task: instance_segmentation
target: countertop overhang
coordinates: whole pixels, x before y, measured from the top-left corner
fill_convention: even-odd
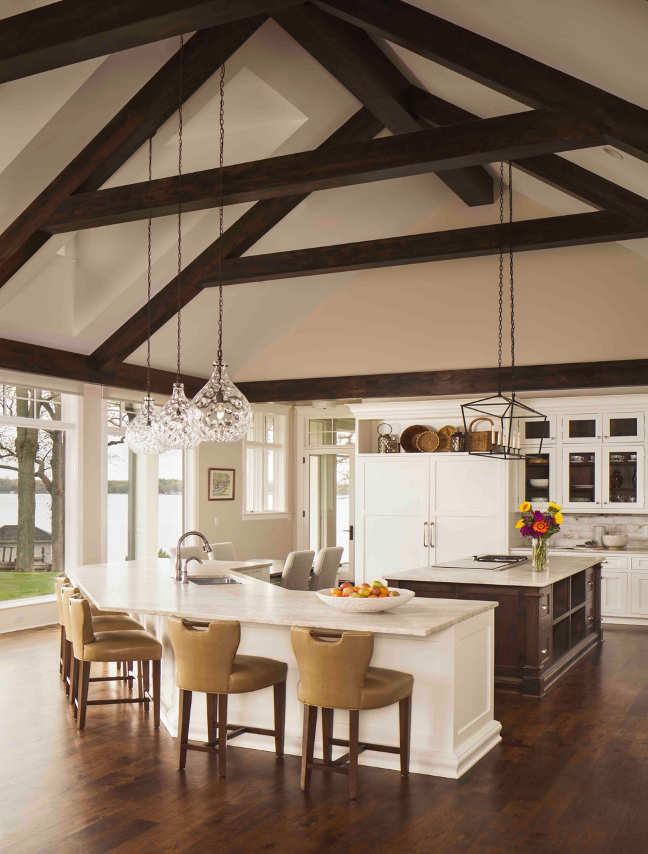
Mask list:
[[[386,579],[393,579],[399,581],[409,581],[476,584],[492,586],[509,586],[539,588],[547,586],[600,563],[601,555],[555,556],[549,554],[547,572],[537,573],[531,571],[531,561],[502,571],[472,569],[468,570],[437,567],[424,567],[386,575]]]
[[[178,583],[173,578],[169,559],[148,559],[83,566],[67,570],[67,574],[89,599],[101,609],[168,616],[174,615],[197,620],[236,620],[241,622],[282,626],[303,626],[335,630],[361,630],[384,634],[426,637],[496,607],[497,602],[490,602],[416,598],[393,611],[370,614],[358,614],[339,611],[322,603],[314,593],[284,589],[233,571],[223,570],[219,573],[214,561],[199,574],[235,576],[242,584],[211,586]]]

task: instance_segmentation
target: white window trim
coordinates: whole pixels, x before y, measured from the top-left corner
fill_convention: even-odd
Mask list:
[[[242,521],[263,520],[292,520],[292,513],[289,511],[260,511],[256,512],[252,511],[244,511],[242,514]]]
[[[287,491],[288,485],[289,464],[288,457],[289,443],[289,425],[287,413],[283,407],[253,407],[254,412],[283,417],[283,435],[281,444],[248,441],[247,434],[243,437],[242,444],[243,475],[242,479],[242,494],[241,517],[242,521],[275,520],[292,520],[292,511],[284,510],[250,511],[246,509],[247,503],[247,449],[259,447],[265,449],[281,450],[283,455],[282,488],[284,505],[286,504],[288,495]]]

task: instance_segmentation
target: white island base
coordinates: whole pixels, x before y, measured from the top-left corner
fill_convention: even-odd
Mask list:
[[[174,613],[192,620],[239,619],[241,623],[240,653],[276,658],[288,663],[285,753],[301,756],[303,708],[297,699],[298,670],[290,639],[290,625],[308,625],[324,629],[369,629],[375,632],[375,649],[371,665],[408,672],[414,676],[410,768],[412,772],[457,779],[501,740],[501,726],[494,718],[494,603],[447,600],[417,599],[391,612],[372,615],[343,614],[323,604],[312,594],[285,590],[231,573],[243,581],[241,585],[214,587],[178,584],[169,577],[168,564],[154,568],[158,561],[138,561],[121,564],[82,567],[68,572],[77,584],[99,607],[126,610],[139,614],[147,629],[163,641],[161,705],[162,722],[172,736],[178,735],[178,690],[175,684],[175,662],[167,631],[167,616]],[[228,722],[273,729],[273,701],[272,688],[250,694],[229,696]],[[360,713],[360,741],[397,745],[399,736],[398,704],[382,709]],[[193,694],[190,738],[207,741],[205,695]],[[360,764],[399,770],[398,755],[366,751],[360,755]],[[230,745],[274,752],[274,739],[248,733],[231,740]],[[335,710],[334,737],[348,739],[348,713]],[[321,725],[319,721],[315,755],[321,756]],[[334,748],[334,757],[345,752],[345,748]]]

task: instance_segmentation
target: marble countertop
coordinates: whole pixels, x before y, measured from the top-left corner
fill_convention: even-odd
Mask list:
[[[542,573],[532,573],[530,560],[510,569],[499,571],[472,569],[467,570],[437,567],[424,567],[403,572],[387,574],[386,578],[401,581],[420,581],[508,586],[543,587],[554,583],[599,563],[599,557],[585,554],[576,556],[549,556],[547,571]]]
[[[99,608],[145,614],[175,615],[198,620],[228,619],[242,622],[284,626],[297,625],[336,630],[366,630],[389,635],[427,636],[495,608],[498,603],[471,601],[415,598],[401,607],[388,612],[365,614],[343,612],[322,603],[314,593],[288,590],[232,571],[223,571],[218,574],[233,576],[243,583],[234,585],[208,586],[178,583],[174,580],[168,559],[150,559],[85,566],[67,570],[68,576]]]
[[[629,544],[622,549],[614,549],[590,547],[576,547],[565,544],[548,547],[549,554],[553,553],[563,553],[565,552],[579,554],[608,554],[612,556],[625,554],[630,555],[644,555],[648,554],[648,546]],[[511,547],[511,554],[531,554],[531,548],[529,547]]]

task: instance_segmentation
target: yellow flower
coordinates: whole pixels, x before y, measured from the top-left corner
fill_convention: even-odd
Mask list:
[[[556,524],[561,525],[563,522],[563,517],[562,513],[558,512],[555,516],[554,519]]]
[[[562,507],[553,502],[550,502],[547,509],[555,511],[559,511],[563,508]]]
[[[525,521],[523,519],[519,519],[515,526],[517,529],[521,529],[525,525]]]
[[[526,501],[521,504],[520,503],[519,510],[522,512],[527,512],[531,510],[531,504]]]

